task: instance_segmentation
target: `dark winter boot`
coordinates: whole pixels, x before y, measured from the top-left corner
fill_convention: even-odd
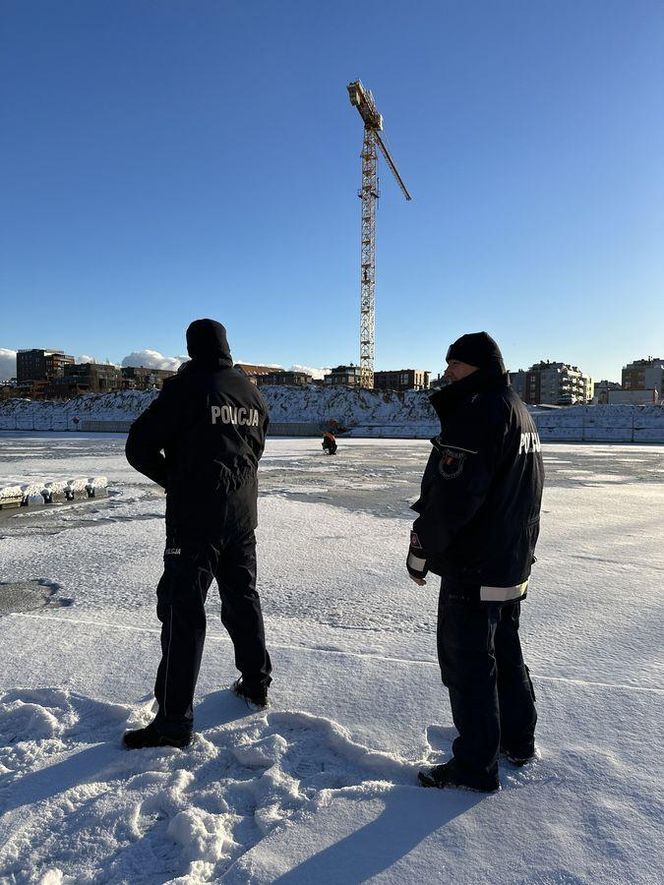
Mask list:
[[[122,739],[123,745],[126,749],[137,749],[168,746],[182,749],[188,746],[192,740],[192,733],[186,733],[177,736],[164,734],[159,731],[153,722],[146,727],[139,729],[125,732]]]
[[[505,747],[501,746],[500,751],[510,763],[518,767],[521,767],[535,760],[537,757],[536,751],[534,746],[523,749],[517,751],[513,751]]]
[[[498,780],[475,781],[463,776],[454,758],[445,763],[434,767],[428,771],[420,771],[417,778],[423,787],[450,788],[459,788],[488,793],[496,791],[501,787]]]
[[[231,688],[232,692],[237,696],[242,698],[260,708],[265,708],[268,704],[267,687],[263,685],[254,686],[250,686],[245,683],[241,676],[233,684]]]

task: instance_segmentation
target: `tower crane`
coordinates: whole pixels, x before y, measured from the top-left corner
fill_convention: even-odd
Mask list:
[[[379,148],[406,199],[412,199],[380,134],[383,128],[383,119],[377,108],[371,91],[365,89],[360,80],[349,83],[347,87],[351,104],[356,107],[364,123],[364,136],[362,154],[362,185],[358,194],[361,199],[360,352],[360,386],[372,389],[374,384],[375,330],[375,224],[376,206],[379,195],[377,168],[377,147]]]

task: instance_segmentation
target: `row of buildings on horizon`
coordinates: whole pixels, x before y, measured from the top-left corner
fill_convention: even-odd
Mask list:
[[[529,369],[510,372],[511,383],[524,402],[535,405],[567,406],[577,404],[657,404],[664,399],[664,359],[650,357],[634,361],[623,367],[621,383],[605,380],[596,382],[576,366],[548,360],[534,364]],[[86,393],[106,393],[121,390],[142,390],[159,389],[173,371],[146,367],[120,367],[110,364],[90,362],[76,363],[75,358],[59,350],[31,349],[18,351],[16,378],[0,383],[0,398],[67,399]],[[304,371],[286,371],[270,366],[235,363],[236,368],[258,385],[307,385],[360,387],[361,368],[353,364],[334,367],[319,381]],[[393,371],[378,371],[374,373],[374,389],[389,391],[424,390],[441,386],[444,382],[442,375],[432,380],[430,371],[419,369],[402,369]]]

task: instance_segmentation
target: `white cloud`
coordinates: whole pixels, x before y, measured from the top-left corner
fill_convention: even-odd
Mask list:
[[[187,361],[189,357],[168,357],[163,355],[157,351],[149,349],[131,353],[123,358],[121,365],[124,367],[140,367],[169,370],[175,372],[182,363]]]
[[[236,363],[252,365],[259,365],[279,371],[303,372],[312,376],[316,380],[322,380],[325,374],[330,373],[330,368],[314,368],[297,364],[292,365],[289,369],[286,369],[280,364],[261,362],[257,364],[250,360],[236,359]]]
[[[257,363],[252,360],[237,359],[233,358],[234,364],[253,365],[259,365],[268,368],[272,368],[278,371],[283,371],[283,367],[281,364],[277,364],[262,362]]]
[[[77,358],[76,362],[79,364],[85,364],[87,363],[105,365],[116,365],[109,360],[100,361],[96,357],[88,355],[83,354]]]
[[[16,365],[16,352],[17,351],[5,348],[0,348],[0,380],[7,380],[11,378],[15,378],[17,370]]]
[[[325,367],[321,368],[315,368],[299,365],[292,365],[289,371],[298,372],[303,372],[312,376],[316,380],[322,380],[325,374],[330,373],[330,368]]]

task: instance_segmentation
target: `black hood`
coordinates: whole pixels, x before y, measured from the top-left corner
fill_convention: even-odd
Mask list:
[[[233,362],[227,339],[226,328],[220,323],[210,319],[200,319],[192,322],[187,329],[186,336],[188,353],[194,363],[210,369],[214,369],[233,366]]]

